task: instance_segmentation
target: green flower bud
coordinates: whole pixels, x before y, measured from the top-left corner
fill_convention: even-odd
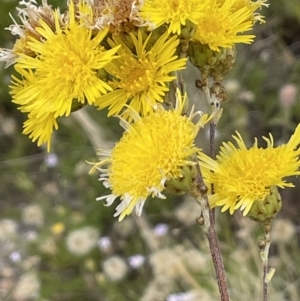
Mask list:
[[[187,54],[189,45],[190,38],[191,39],[195,32],[195,29],[196,25],[190,21],[188,20],[187,20],[185,25],[181,28],[180,40],[181,50],[180,57],[184,56],[184,58]]]
[[[208,45],[204,45],[194,41],[190,41],[189,46],[188,53],[190,61],[195,66],[201,71],[203,79],[209,77],[213,77],[215,81],[222,81],[224,77],[231,69],[234,65],[236,53],[235,47],[229,48],[220,48],[220,51],[212,51]]]
[[[270,191],[270,195],[266,197],[263,201],[259,201],[259,200],[254,202],[247,216],[253,220],[259,222],[264,223],[264,224],[268,223],[273,220],[272,219],[276,217],[282,206],[282,200],[277,188],[277,186],[271,186]]]
[[[166,181],[165,185],[165,189],[164,191],[170,194],[177,195],[183,195],[187,193],[191,190],[194,185],[197,173],[197,170],[195,165],[193,166],[187,165],[182,167],[182,177]]]

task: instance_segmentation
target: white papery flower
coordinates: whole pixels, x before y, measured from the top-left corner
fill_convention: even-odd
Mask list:
[[[36,273],[32,272],[28,272],[28,273],[23,274],[16,286],[13,292],[13,299],[17,301],[36,300],[38,299],[40,292],[40,281]]]
[[[118,256],[112,256],[103,262],[103,271],[106,277],[111,281],[116,282],[122,280],[126,275],[128,271],[128,267],[124,259]]]
[[[0,240],[4,240],[9,239],[17,235],[17,224],[14,220],[8,219],[3,219],[1,220],[0,221]]]
[[[97,246],[98,241],[99,237],[99,233],[97,229],[93,227],[87,226],[70,232],[66,239],[66,242],[67,248],[70,252],[71,253],[75,255],[82,256],[88,254],[93,248]]]
[[[29,205],[23,208],[22,215],[22,220],[25,225],[35,226],[38,227],[42,227],[44,224],[44,214],[42,209],[41,206],[37,205],[33,204],[35,205]]]

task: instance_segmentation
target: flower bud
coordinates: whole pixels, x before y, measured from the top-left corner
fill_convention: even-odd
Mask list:
[[[190,41],[189,48],[188,52],[191,63],[195,66],[200,70],[202,74],[202,78],[213,77],[215,81],[222,81],[225,75],[230,71],[234,64],[235,60],[236,52],[235,47],[229,48],[220,48],[220,51],[215,51],[211,50],[209,46],[198,43],[194,41]]]
[[[176,178],[166,181],[165,185],[165,189],[164,191],[170,194],[177,195],[182,195],[188,193],[192,188],[193,187],[197,172],[196,167],[196,166],[185,165],[182,169],[182,177]]]
[[[278,191],[277,186],[271,186],[270,191],[270,195],[265,198],[264,200],[260,201],[258,200],[254,202],[247,216],[251,219],[258,222],[264,223],[268,223],[277,215],[280,210],[282,206],[281,197]]]

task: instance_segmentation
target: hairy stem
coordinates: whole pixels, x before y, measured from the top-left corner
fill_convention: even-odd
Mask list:
[[[212,211],[209,207],[207,192],[207,188],[203,180],[202,174],[199,165],[198,170],[196,181],[196,185],[197,187],[192,194],[193,196],[199,204],[201,209],[201,213],[200,218],[197,219],[197,222],[201,225],[208,240],[212,259],[217,279],[219,290],[221,297],[221,301],[229,301],[228,287],[225,272],[223,261],[222,257],[214,224],[214,215]]]
[[[201,170],[199,164],[198,167],[196,182],[197,187],[193,195],[201,207],[201,215],[196,221],[201,225],[208,240],[212,259],[216,274],[219,290],[221,297],[221,301],[229,301],[228,287],[225,272],[223,261],[215,228],[215,209],[210,209],[208,200],[207,189],[202,176]],[[225,89],[219,82],[214,82],[211,88],[209,88],[207,77],[202,77],[202,81],[197,79],[195,86],[203,91],[207,102],[210,107],[210,111],[213,116],[210,126],[210,157],[215,158],[215,149],[214,144],[216,127],[222,114],[221,104],[223,100]],[[215,193],[213,183],[211,186],[211,194]]]
[[[268,260],[269,252],[271,241],[271,223],[268,223],[264,225],[264,232],[265,236],[263,241],[259,244],[260,250],[261,248],[260,255],[262,261],[263,277],[263,301],[268,301],[268,285],[275,271],[276,270],[272,269],[268,272]]]
[[[215,142],[214,144],[215,138],[216,125],[217,126],[214,122],[211,122],[210,125],[210,156],[213,160],[215,157]],[[211,219],[213,224],[215,224],[215,210],[213,207],[211,210],[212,215],[212,219]],[[211,183],[211,194],[214,194],[214,185],[215,184]]]

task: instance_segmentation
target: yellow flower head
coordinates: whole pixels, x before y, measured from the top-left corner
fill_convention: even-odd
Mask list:
[[[159,110],[143,118],[136,116],[138,119],[131,125],[127,124],[126,132],[111,152],[103,151],[99,153],[102,158],[91,170],[91,172],[98,168],[102,174],[99,180],[103,182],[105,187],[110,188],[111,194],[99,197],[97,200],[106,200],[106,205],[110,206],[118,196],[122,202],[117,206],[115,216],[119,216],[119,220],[130,214],[135,206],[136,212],[140,216],[145,201],[148,196],[166,198],[162,193],[166,181],[173,179],[182,177],[182,168],[185,166],[192,166],[196,164],[191,160],[191,156],[200,150],[194,145],[194,140],[199,130],[208,120],[207,115],[201,116],[201,112],[192,113],[188,116],[181,116],[186,96],[182,98],[178,90],[177,92],[177,104],[175,109],[171,111]],[[196,115],[200,115],[199,121],[195,124],[191,121]],[[103,169],[104,165],[108,165],[108,169]]]
[[[25,54],[31,56],[37,55],[28,47],[27,42],[31,39],[42,40],[43,38],[35,28],[40,27],[40,20],[42,20],[51,28],[55,28],[55,21],[54,12],[51,6],[47,4],[47,0],[43,0],[41,6],[37,6],[36,1],[20,1],[20,6],[22,7],[17,7],[18,15],[21,22],[21,25],[16,22],[12,17],[14,23],[10,25],[7,29],[11,31],[12,35],[19,37],[15,42],[13,49],[0,49],[0,61],[5,61],[7,67],[14,64],[19,54]],[[60,15],[58,19],[61,25],[64,23],[62,15],[57,10],[56,14]]]
[[[238,43],[244,43],[248,44],[252,42],[255,36],[242,34],[251,30],[255,22],[258,21],[263,22],[263,17],[254,11],[265,5],[265,0],[259,0],[255,2],[247,0],[207,0],[207,2],[203,16],[198,19],[195,36],[193,36],[193,40],[202,44],[207,45],[214,51],[219,51],[219,47],[230,48]]]
[[[156,28],[164,24],[167,24],[169,33],[176,33],[179,35],[181,32],[181,26],[186,24],[187,20],[191,21],[192,23],[197,24],[197,20],[204,14],[203,8],[206,2],[207,1],[191,0],[145,0],[141,8],[140,16],[146,20],[152,28]]]
[[[58,235],[62,234],[65,230],[65,224],[61,222],[56,222],[56,223],[52,225],[50,229],[51,229],[51,231],[54,235]]]
[[[239,207],[243,212],[243,216],[247,215],[254,202],[263,201],[270,193],[271,186],[277,186],[281,188],[288,187],[293,187],[294,185],[285,181],[283,178],[300,174],[299,168],[300,164],[299,160],[300,150],[299,146],[300,142],[300,126],[299,124],[294,133],[287,144],[275,147],[272,135],[270,134],[269,138],[263,137],[267,144],[267,148],[258,148],[257,139],[251,149],[247,149],[242,138],[239,133],[233,137],[237,143],[237,147],[230,142],[224,143],[218,156],[216,161],[201,153],[199,154],[200,164],[206,183],[214,183],[215,194],[209,197],[209,202],[212,207],[219,206],[223,206],[222,212],[229,209],[231,214]]]
[[[175,36],[172,37],[166,32],[158,38],[153,46],[148,51],[147,48],[151,34],[143,41],[142,31],[138,30],[137,38],[133,33],[130,33],[130,38],[134,47],[134,51],[126,45],[124,40],[119,35],[108,41],[111,47],[118,45],[122,46],[117,52],[121,57],[113,61],[104,68],[110,74],[115,78],[109,84],[114,90],[102,96],[94,103],[100,108],[109,107],[109,115],[119,114],[127,103],[138,113],[144,116],[153,112],[156,108],[158,103],[162,103],[166,92],[169,91],[168,83],[177,77],[169,73],[185,68],[186,59],[180,59],[174,54],[179,41]]]
[[[20,79],[14,76],[10,87],[13,98],[13,102],[19,105],[19,109],[23,112],[29,113],[28,119],[24,125],[24,133],[29,134],[33,141],[38,140],[38,145],[47,142],[49,151],[51,135],[53,127],[57,128],[56,118],[60,116],[68,116],[71,111],[73,102],[84,104],[93,104],[97,98],[112,88],[109,85],[98,78],[97,71],[102,68],[113,59],[118,47],[107,51],[100,45],[108,30],[99,31],[97,35],[92,38],[92,30],[83,27],[76,22],[73,2],[69,3],[69,23],[64,29],[60,26],[58,10],[55,13],[55,30],[51,29],[42,19],[40,22],[40,27],[36,29],[43,38],[43,42],[32,38],[27,44],[32,51],[36,53],[36,57],[31,57],[24,54],[19,55],[15,68],[22,78]]]
[[[259,9],[261,10],[263,6],[267,7],[270,5],[266,3],[269,1],[267,0],[258,0],[254,1],[250,0],[235,0],[234,4],[233,4],[232,8],[234,12],[239,10],[243,8],[245,8],[249,11],[251,12],[251,21],[252,19],[254,23],[257,21],[261,23],[265,23],[264,16],[263,16],[255,12]],[[223,5],[223,3],[229,0],[217,0],[217,2],[219,5]]]

